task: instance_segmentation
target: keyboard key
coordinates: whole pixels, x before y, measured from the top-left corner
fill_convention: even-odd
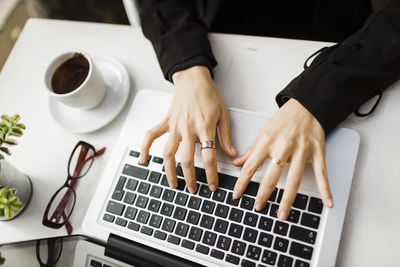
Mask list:
[[[259,237],[258,244],[268,248],[271,247],[273,238],[273,236],[267,233],[261,232]]]
[[[309,246],[298,243],[294,241],[291,244],[289,253],[292,255],[308,260],[311,260],[312,255],[313,251],[313,248]]]
[[[294,199],[293,207],[301,209],[306,209],[308,198],[308,196],[298,193],[296,196],[295,201]]]
[[[226,191],[219,188],[214,192],[213,191],[213,195],[212,199],[216,201],[223,202],[225,201]]]
[[[202,228],[211,229],[213,225],[214,221],[214,218],[210,216],[206,215],[203,215],[201,220],[200,225]]]
[[[284,191],[283,189],[280,189],[278,195],[276,202],[280,203],[281,199],[283,195]]]
[[[250,242],[255,243],[258,233],[256,230],[248,228],[245,228],[244,234],[243,235],[243,239]]]
[[[154,171],[152,171],[149,176],[148,181],[154,183],[158,183],[160,179],[161,175],[162,174]]]
[[[182,240],[182,242],[181,246],[188,249],[193,250],[195,243],[187,240]]]
[[[304,212],[302,215],[301,221],[300,223],[305,226],[312,227],[310,228],[318,229],[320,220],[320,217],[316,215],[311,214]]]
[[[214,231],[224,234],[226,233],[228,226],[228,222],[220,219],[217,219],[214,227]]]
[[[157,230],[156,230],[154,234],[154,237],[161,240],[165,240],[167,235],[167,234],[161,231]]]
[[[284,236],[286,236],[289,226],[290,225],[284,222],[278,221],[276,221],[275,224],[274,229],[274,233]]]
[[[176,190],[183,191],[186,185],[185,180],[181,178],[178,178],[177,180],[178,184],[176,188]]]
[[[167,177],[165,173],[162,177],[161,181],[161,185],[168,187],[169,187],[168,179],[167,178]]]
[[[159,164],[163,164],[163,158],[158,157],[154,156],[152,162]]]
[[[300,227],[293,225],[292,226],[290,230],[289,237],[290,237],[297,240],[305,242],[310,244],[314,244],[316,239],[317,232]]]
[[[241,266],[242,267],[254,267],[257,265],[253,262],[245,259],[242,259]]]
[[[205,184],[201,185],[199,192],[199,195],[206,198],[210,198],[212,192],[209,188],[208,185],[203,185]]]
[[[188,238],[195,241],[200,241],[200,240],[202,236],[203,230],[199,228],[195,227],[192,226],[189,233]]]
[[[90,266],[93,267],[102,267],[102,263],[93,259],[90,261]]]
[[[186,221],[191,224],[197,225],[200,219],[201,214],[197,212],[190,210],[188,214],[187,219]]]
[[[181,164],[181,163],[178,163],[176,167],[176,172],[177,176],[185,177],[184,176],[183,170]]]
[[[122,190],[124,186],[127,179],[128,178],[124,176],[120,176],[120,177],[116,186],[115,190]]]
[[[289,241],[287,239],[279,238],[281,237],[276,237],[275,240],[274,245],[274,249],[282,252],[286,252],[288,247]]]
[[[161,196],[163,189],[163,188],[159,186],[153,185],[150,191],[150,196],[157,198],[159,198]]]
[[[217,234],[207,231],[204,234],[202,241],[202,243],[206,244],[207,245],[214,246],[215,242],[216,242]]]
[[[251,259],[256,260],[258,261],[261,255],[262,249],[260,247],[252,246],[254,245],[249,245],[246,255],[246,257],[250,258]]]
[[[201,210],[201,211],[206,213],[213,214],[214,209],[215,205],[215,203],[211,201],[205,200],[204,199],[203,204]]]
[[[230,254],[227,255],[225,260],[229,263],[236,264],[236,265],[239,264],[240,258]]]
[[[126,163],[122,172],[123,174],[127,175],[141,179],[145,180],[147,177],[149,173],[149,170],[139,167],[130,165]]]
[[[241,222],[243,215],[243,210],[235,209],[237,208],[232,208],[229,216],[229,220],[231,220],[237,222]]]
[[[120,226],[125,227],[127,223],[127,220],[121,218],[117,218],[115,222],[115,224],[119,225]]]
[[[295,223],[298,223],[300,216],[300,211],[292,209],[291,209],[288,216],[287,221]]]
[[[129,155],[133,157],[134,157],[138,158],[140,154],[139,152],[135,151],[130,151]]]
[[[189,229],[189,225],[185,224],[181,222],[180,221],[177,225],[176,229],[175,230],[175,234],[182,237],[186,237],[187,233]]]
[[[124,211],[125,205],[122,204],[114,201],[109,201],[107,207],[106,206],[106,211],[119,216],[122,215],[123,211]]]
[[[172,233],[174,229],[175,223],[177,223],[173,220],[168,218],[165,218],[164,221],[162,228],[162,230]]]
[[[261,217],[258,225],[258,228],[265,231],[270,231],[272,228],[273,220],[271,218],[265,217]]]
[[[160,228],[163,218],[162,216],[154,214],[153,213],[150,219],[149,225],[155,228]]]
[[[249,210],[253,210],[253,206],[254,206],[255,199],[250,197],[244,196],[242,196],[242,198],[240,206],[241,208]]]
[[[188,207],[193,209],[198,210],[200,208],[201,202],[202,200],[200,198],[193,196],[191,196],[188,203]]]
[[[244,255],[245,250],[246,246],[247,245],[243,242],[236,240],[235,239],[232,245],[231,252],[233,253],[241,256]]]
[[[250,181],[245,191],[244,190],[244,194],[253,196],[257,196],[258,189],[259,187],[259,183],[251,181]]]
[[[139,210],[133,207],[127,207],[126,211],[124,215],[125,218],[132,220],[134,220],[135,217],[138,211]]]
[[[163,194],[162,199],[169,202],[172,202],[175,195],[175,191],[169,189],[165,189]]]
[[[188,196],[187,194],[180,192],[178,192],[178,193],[175,200],[175,204],[182,205],[180,206],[185,206],[187,202]]]
[[[322,213],[323,205],[321,199],[316,198],[312,197],[311,196],[310,201],[308,208],[308,211],[320,214]]]
[[[133,179],[129,179],[126,185],[126,189],[132,190],[132,191],[136,190],[136,189],[138,182],[137,180]]]
[[[138,192],[143,194],[147,194],[150,188],[150,184],[149,184],[145,182],[141,182],[139,185],[137,192],[138,190]]]
[[[162,215],[171,216],[172,212],[173,212],[174,206],[170,204],[166,203],[164,203],[161,209],[161,213]]]
[[[169,235],[167,241],[170,243],[177,245],[179,245],[181,239],[179,237],[171,235]]]
[[[272,204],[270,210],[269,215],[272,217],[277,218],[277,214],[279,207],[278,205],[274,204]]]
[[[233,199],[233,195],[232,192],[229,192],[227,197],[226,200],[226,204],[234,206],[238,206],[240,201],[240,199]]]
[[[262,210],[258,211],[256,211],[257,213],[264,214],[268,214],[268,210],[269,210],[270,203],[268,202],[264,207]]]
[[[198,191],[200,187],[200,185],[201,184],[197,183],[196,190],[193,194],[196,194]],[[186,187],[185,191],[186,193],[190,193],[188,188]]]
[[[142,164],[143,163],[137,163],[140,165],[146,167],[148,167],[150,161],[152,156],[150,155],[148,155],[148,158],[146,162]]]
[[[181,207],[177,207],[176,206],[175,211],[173,215],[174,218],[179,220],[183,221],[185,220],[186,212],[187,214],[187,209]]]
[[[277,194],[278,190],[276,187],[275,187],[269,198],[269,201],[274,202],[276,199]]]
[[[229,230],[228,235],[238,238],[240,238],[243,230],[243,226],[232,223],[231,222]]]
[[[243,222],[245,224],[251,226],[256,226],[258,219],[259,216],[253,213],[247,212],[246,212]]]
[[[128,225],[128,228],[135,231],[138,231],[140,227],[140,225],[134,222],[130,222]]]
[[[263,250],[263,254],[261,260],[263,263],[271,265],[275,265],[276,260],[277,256],[277,253],[267,250]]]
[[[209,248],[203,245],[199,244],[197,244],[196,249],[197,252],[207,255],[209,252]]]
[[[308,267],[311,265],[308,263],[300,260],[296,260],[295,265],[295,267]]]
[[[116,217],[110,214],[106,214],[108,213],[104,214],[103,219],[104,221],[111,222],[111,224],[114,220],[115,218]]]
[[[136,205],[138,207],[142,208],[146,208],[147,203],[149,199],[148,198],[143,196],[139,196],[137,199],[135,206]]]
[[[293,258],[286,256],[281,254],[279,257],[278,263],[277,266],[280,267],[291,267],[293,262]]]
[[[114,199],[120,201],[122,198],[125,192],[124,190],[116,190],[113,192],[112,199]]]
[[[136,220],[141,223],[144,224],[146,224],[150,215],[150,213],[142,210],[140,210]]]
[[[153,229],[145,226],[142,226],[141,230],[141,234],[142,232],[143,234],[151,236],[153,232]]]
[[[136,198],[136,194],[131,192],[127,192],[125,195],[125,196],[123,201],[128,204],[132,205],[134,202]]]
[[[216,209],[215,211],[215,215],[222,218],[226,218],[229,210],[229,207],[225,205],[219,204],[218,204]]]
[[[232,239],[228,237],[220,235],[217,242],[217,247],[226,251],[228,251],[231,243]]]
[[[214,249],[212,249],[210,254],[212,258],[213,257],[221,260],[223,259],[225,254],[221,251]]]

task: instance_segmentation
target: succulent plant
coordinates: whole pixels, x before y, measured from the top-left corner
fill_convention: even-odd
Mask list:
[[[2,115],[1,117],[2,121],[0,123],[0,152],[3,152],[4,154],[11,155],[11,154],[10,150],[6,147],[5,148],[6,144],[8,146],[17,145],[17,141],[11,138],[8,137],[12,136],[19,137],[23,135],[23,130],[27,129],[26,128],[24,124],[20,123],[18,123],[20,119],[20,115],[17,114],[11,117],[7,115]],[[4,159],[4,155],[0,153],[0,160]]]
[[[14,216],[14,212],[20,210],[22,206],[22,203],[16,195],[17,191],[17,189],[8,187],[1,187],[0,185],[0,217],[4,217],[4,216],[9,219],[13,217]]]

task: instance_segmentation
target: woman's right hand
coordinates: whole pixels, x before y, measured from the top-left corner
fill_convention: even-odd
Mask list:
[[[157,125],[147,132],[142,144],[140,162],[143,163],[147,160],[150,148],[154,140],[169,131],[169,137],[164,147],[163,153],[165,169],[170,187],[175,189],[177,185],[175,154],[178,149],[180,142],[182,142],[181,153],[181,163],[187,187],[191,193],[196,193],[197,187],[194,164],[195,143],[201,141],[216,141],[216,132],[218,131],[219,142],[222,148],[229,156],[233,157],[237,156],[237,151],[233,146],[230,131],[230,122],[229,115],[222,97],[215,85],[207,68],[202,66],[196,66],[174,73],[172,78],[175,85],[175,93],[168,113],[164,119]],[[206,172],[208,184],[211,191],[215,191],[218,186],[218,179],[216,153],[215,149],[202,149],[202,158]]]

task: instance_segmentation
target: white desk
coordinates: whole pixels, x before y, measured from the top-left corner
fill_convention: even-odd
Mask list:
[[[128,107],[138,89],[146,87],[173,92],[173,86],[164,80],[151,45],[143,36],[141,31],[125,26],[45,20],[29,20],[0,75],[0,112],[8,114],[20,113],[27,129],[18,146],[13,149],[14,155],[8,160],[31,177],[34,185],[34,194],[31,204],[21,217],[6,223],[0,223],[0,244],[65,234],[65,229],[55,230],[41,226],[41,218],[45,207],[52,194],[65,182],[67,159],[76,142],[81,139],[89,142],[98,147],[107,146],[107,153],[97,160],[89,175],[80,181],[77,187],[77,203],[71,222],[74,227],[74,233],[80,233],[80,224],[96,185],[96,178],[100,176],[127,112],[127,106],[115,121],[94,133],[79,135],[65,132],[53,122],[47,108],[47,97],[43,83],[43,63],[62,52],[77,49],[86,51],[93,56],[104,55],[116,57],[126,66],[131,75],[133,85]],[[383,99],[373,115],[363,121],[351,115],[342,125],[357,130],[361,136],[361,143],[357,165],[337,261],[338,266],[393,266],[400,261],[399,245],[400,233],[398,208],[400,204],[400,183],[399,120],[400,82],[384,93]],[[228,106],[272,113],[277,110],[275,95],[294,77],[302,71],[303,60],[326,43],[267,38],[213,34],[209,37],[220,66],[216,68],[216,82]]]

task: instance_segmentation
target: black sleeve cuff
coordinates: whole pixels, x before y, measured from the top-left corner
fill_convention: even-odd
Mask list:
[[[175,65],[167,72],[166,79],[173,83],[172,77],[174,73],[187,69],[194,66],[204,66],[208,68],[210,72],[212,79],[214,79],[214,74],[213,67],[209,58],[205,56],[196,56],[189,59]]]

